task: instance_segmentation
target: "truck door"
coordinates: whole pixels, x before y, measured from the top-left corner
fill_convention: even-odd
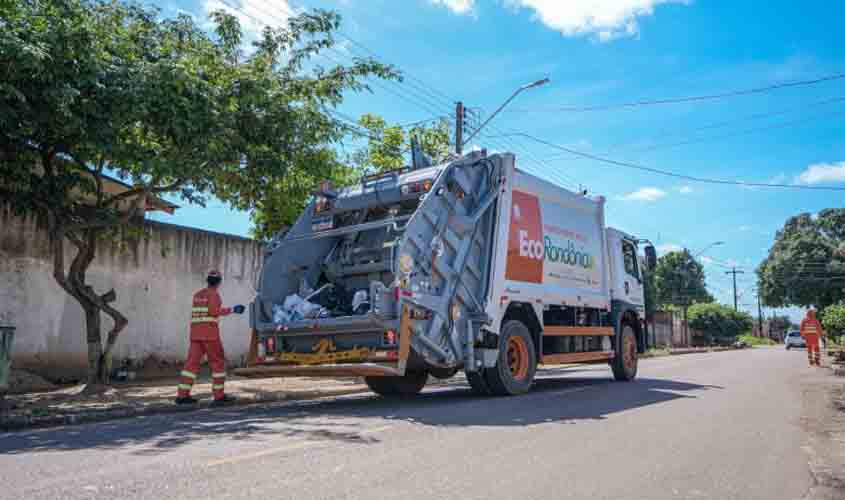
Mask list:
[[[625,239],[621,239],[624,270],[622,277],[624,292],[624,300],[628,303],[639,306],[644,306],[644,295],[643,282],[639,267],[639,260],[637,256],[637,248],[634,243]]]

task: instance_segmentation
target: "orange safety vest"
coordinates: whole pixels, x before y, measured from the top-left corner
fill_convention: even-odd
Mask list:
[[[204,288],[194,294],[192,304],[190,331],[190,341],[220,341],[220,336],[218,322],[220,317],[225,316],[231,313],[231,308],[226,308],[222,307],[222,301],[220,296],[216,289],[210,288]]]
[[[820,323],[817,319],[813,319],[805,318],[801,323],[800,332],[802,337],[817,336],[815,337],[821,336],[823,331]]]

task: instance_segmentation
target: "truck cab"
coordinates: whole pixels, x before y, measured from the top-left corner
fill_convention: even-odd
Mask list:
[[[638,250],[638,239],[633,236],[614,228],[607,228],[607,242],[610,261],[611,293],[612,304],[618,302],[618,307],[626,306],[634,308],[640,314],[640,319],[644,319],[645,305],[644,279],[642,265]]]

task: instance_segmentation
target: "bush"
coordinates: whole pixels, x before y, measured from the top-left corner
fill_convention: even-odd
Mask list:
[[[822,324],[828,338],[833,339],[838,337],[845,336],[845,303],[838,304],[832,305],[824,309],[822,316]]]
[[[738,312],[729,307],[716,303],[704,303],[691,306],[688,311],[689,327],[705,333],[710,337],[725,338],[736,337],[750,330],[753,326],[753,320],[750,315],[744,312]]]

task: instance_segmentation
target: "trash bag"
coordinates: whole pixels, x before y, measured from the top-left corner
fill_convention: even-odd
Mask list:
[[[282,325],[295,321],[305,319],[309,319],[324,318],[329,316],[329,311],[320,305],[315,303],[310,302],[304,299],[297,294],[292,294],[287,296],[282,304],[273,304],[273,319],[275,324]]]

